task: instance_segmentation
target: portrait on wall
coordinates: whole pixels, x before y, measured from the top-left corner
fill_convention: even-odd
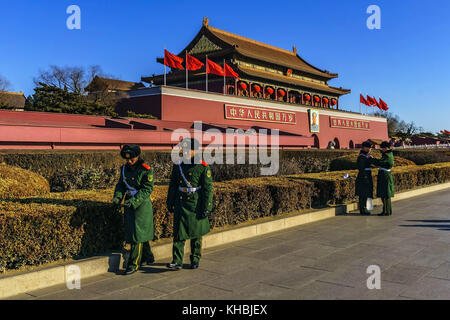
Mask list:
[[[318,133],[320,128],[319,123],[319,112],[315,110],[310,109],[309,112],[310,132],[313,132]]]

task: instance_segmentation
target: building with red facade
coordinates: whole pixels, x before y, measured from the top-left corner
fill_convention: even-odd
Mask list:
[[[115,110],[122,116],[118,118],[31,112],[0,111],[0,148],[117,148],[126,143],[138,143],[145,149],[168,149],[179,142],[173,140],[172,133],[177,129],[194,130],[194,121],[201,121],[201,130],[215,129],[222,134],[224,142],[231,129],[254,130],[262,135],[270,134],[275,129],[279,130],[279,147],[285,149],[308,148],[325,148],[332,143],[335,148],[356,148],[365,140],[388,140],[387,119],[343,110],[338,101],[342,95],[350,93],[350,90],[331,86],[328,81],[338,78],[337,74],[314,67],[299,56],[296,47],[291,51],[284,50],[211,27],[206,17],[198,34],[178,56],[183,59],[187,53],[202,61],[209,59],[223,66],[225,62],[239,74],[239,79],[230,78],[209,74],[206,84],[206,67],[193,71],[174,69],[164,75],[142,77],[141,81],[149,83],[151,87],[146,87],[139,83],[124,82],[128,87],[119,87],[116,79],[114,90],[104,90],[104,79],[99,79],[102,85],[91,85],[87,88],[90,94],[98,94],[100,86],[103,93],[111,91],[120,98]],[[155,119],[132,118],[125,116],[131,113],[136,114],[152,115]],[[206,136],[203,142],[204,147],[215,140]]]

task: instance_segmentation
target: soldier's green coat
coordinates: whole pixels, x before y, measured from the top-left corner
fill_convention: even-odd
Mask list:
[[[132,187],[140,191],[133,197],[126,195],[127,188],[123,181],[122,172],[121,170],[120,179],[115,188],[114,197],[115,198],[123,199],[125,195],[125,201],[129,200],[131,204],[130,208],[125,207],[124,211],[125,215],[125,237],[127,243],[140,243],[150,241],[152,241],[154,237],[154,224],[152,204],[150,198],[154,185],[154,177],[152,168],[148,169],[144,165],[143,167],[144,161],[140,158],[133,167],[125,166],[124,172],[127,183]]]
[[[357,159],[357,166],[359,171],[355,183],[355,195],[366,198],[373,198],[373,182],[372,175],[370,170],[364,170],[371,167],[371,158],[367,156],[364,152],[361,152]]]
[[[390,172],[383,170],[379,170],[377,180],[377,197],[384,198],[388,198],[393,197],[395,192],[394,187],[394,183],[393,178]],[[394,158],[392,150],[387,150],[389,151],[383,153],[381,159],[372,158],[371,162],[375,165],[382,168],[389,169],[393,168],[394,164]]]
[[[179,187],[187,187],[180,173],[178,164],[173,165],[167,200],[167,207],[170,212],[174,212],[174,240],[182,240],[198,238],[206,234],[210,231],[209,219],[206,217],[200,220],[199,214],[212,210],[213,187],[213,183],[210,166],[206,164],[186,164],[182,163],[181,166],[185,177],[193,187],[201,186],[201,189],[191,194],[179,191]]]

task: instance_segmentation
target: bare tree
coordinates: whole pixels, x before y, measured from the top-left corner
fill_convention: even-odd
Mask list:
[[[51,65],[49,69],[44,71],[40,70],[38,77],[34,78],[33,80],[36,86],[39,86],[39,83],[43,83],[50,86],[54,86],[65,90],[79,94],[84,94],[85,87],[97,76],[105,76],[102,71],[101,67],[97,65],[91,66],[87,68],[79,67],[62,67]]]
[[[378,111],[374,113],[387,119],[388,132],[389,136],[399,136],[403,138],[409,138],[414,135],[422,131],[423,131],[422,127],[418,126],[413,122],[408,123],[403,120],[401,120],[398,116],[393,114],[389,112],[382,112]]]
[[[11,84],[10,83],[7,79],[0,75],[0,91],[5,91],[9,89]]]

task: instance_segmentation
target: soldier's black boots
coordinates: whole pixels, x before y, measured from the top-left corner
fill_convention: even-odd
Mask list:
[[[134,269],[126,269],[124,273],[124,275],[130,275],[136,272],[138,270]]]
[[[191,264],[190,268],[193,269],[197,269],[199,266],[199,262],[195,262],[191,263]]]
[[[153,264],[155,261],[155,259],[153,258],[151,258],[145,261],[141,261],[140,266],[144,266]]]
[[[167,263],[167,268],[171,269],[172,270],[177,271],[181,269],[182,269],[182,265],[177,264],[173,262],[168,264]]]

